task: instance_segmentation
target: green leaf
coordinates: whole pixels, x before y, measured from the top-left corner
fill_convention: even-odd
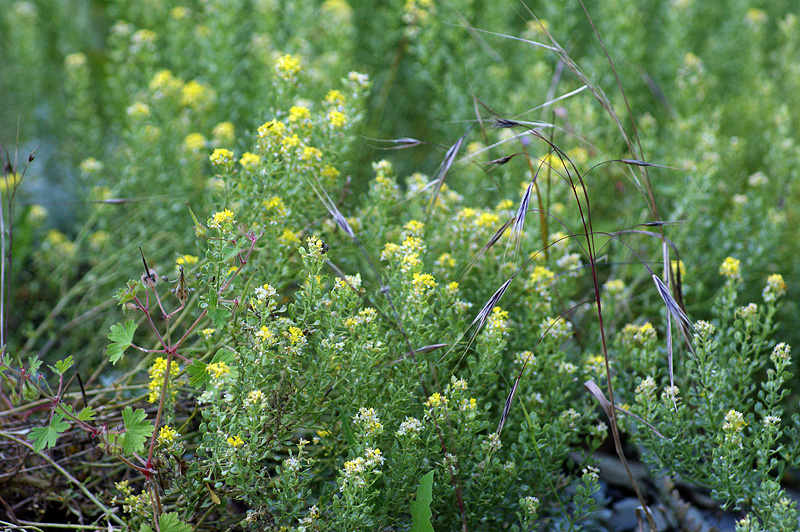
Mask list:
[[[90,407],[84,407],[76,416],[78,420],[84,421],[93,420],[95,416],[96,412]]]
[[[61,361],[57,361],[54,366],[49,366],[53,371],[59,375],[64,375],[69,368],[73,365],[73,357],[70,355],[65,359]]]
[[[119,291],[115,294],[115,298],[119,303],[124,308],[125,303],[132,301],[135,297],[138,291],[142,290],[143,288],[141,281],[133,280],[129,280],[124,288],[119,289]]]
[[[224,329],[226,323],[231,315],[230,311],[225,308],[210,308],[208,311],[208,315],[217,329]]]
[[[158,520],[160,532],[192,532],[192,526],[187,524],[180,520],[177,513],[167,513],[161,515]],[[152,528],[146,524],[142,524],[138,532],[153,532]]]
[[[233,366],[235,363],[235,354],[230,349],[220,348],[215,354],[211,361],[213,363],[223,362],[229,366]]]
[[[63,415],[59,413],[55,413],[49,425],[45,427],[36,427],[32,429],[28,435],[28,439],[32,440],[34,444],[34,448],[37,452],[46,448],[50,448],[54,447],[60,434],[67,430],[71,424],[63,421]]]
[[[188,384],[193,387],[200,387],[208,381],[209,376],[206,370],[207,365],[199,361],[194,361],[191,365],[187,367],[187,371],[189,378]]]
[[[142,451],[145,443],[154,431],[153,425],[148,421],[146,421],[146,412],[142,409],[134,410],[129,406],[124,409],[122,416],[126,431],[123,436],[122,445],[124,452],[129,453],[136,453]]]
[[[42,363],[36,356],[32,356],[28,358],[29,368],[31,375],[36,376]]]
[[[243,248],[243,242],[239,242],[223,256],[222,262],[228,262],[232,258],[238,254]]]
[[[342,417],[342,429],[348,444],[352,447],[356,446],[356,442],[350,423],[350,418],[347,414]]]
[[[417,491],[416,500],[411,502],[412,526],[410,532],[435,532],[431,523],[432,513],[430,509],[430,505],[432,501],[432,489],[433,483],[434,471],[433,469],[421,478]]]
[[[108,337],[113,343],[108,346],[106,353],[114,365],[123,358],[124,351],[131,345],[136,328],[136,324],[133,320],[129,320],[122,324],[118,323],[111,326],[111,331]]]

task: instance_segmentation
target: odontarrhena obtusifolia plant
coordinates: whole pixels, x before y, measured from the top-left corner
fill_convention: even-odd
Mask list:
[[[727,257],[718,268],[724,282],[716,297],[711,321],[696,321],[693,339],[694,348],[678,366],[674,387],[664,384],[664,376],[651,367],[638,369],[630,377],[638,382],[629,408],[647,424],[628,417],[627,429],[643,450],[644,458],[658,470],[664,469],[677,480],[695,483],[710,490],[712,496],[724,504],[747,512],[747,516],[737,523],[737,530],[796,530],[798,513],[779,484],[790,464],[796,463],[800,447],[795,439],[800,423],[797,413],[787,420],[783,400],[789,392],[786,383],[791,377],[791,347],[784,343],[775,344],[771,337],[777,327],[774,318],[780,298],[786,291],[786,284],[780,274],[769,275],[763,290],[763,303],[737,306],[737,297],[743,278],[739,259]],[[639,339],[624,340],[616,347],[623,356],[635,355],[648,342],[640,326]]]

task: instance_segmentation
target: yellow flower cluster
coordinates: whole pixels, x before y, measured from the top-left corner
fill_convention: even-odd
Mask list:
[[[215,379],[223,379],[231,374],[231,369],[225,362],[221,361],[214,363],[209,364],[206,368],[207,372]]]
[[[538,264],[529,277],[528,284],[539,296],[549,299],[549,288],[550,282],[554,277],[555,274],[547,268]]]
[[[232,447],[237,448],[245,444],[242,438],[238,435],[235,436],[227,438],[227,443]]]
[[[486,333],[491,335],[497,331],[502,335],[507,334],[509,327],[507,321],[509,316],[509,312],[504,310],[497,306],[495,306],[492,310],[487,320]]]
[[[167,360],[163,357],[159,357],[154,360],[152,365],[148,370],[150,381],[148,385],[149,394],[148,401],[152,403],[158,402],[161,397],[161,393],[167,368]],[[171,396],[175,396],[177,392],[176,388],[170,389],[170,385],[178,376],[180,372],[180,367],[174,360],[170,365],[170,377],[167,381],[167,388],[170,392]]]
[[[783,278],[780,274],[773,274],[768,277],[766,285],[762,293],[765,302],[770,303],[775,301],[786,293],[787,285]]]
[[[262,159],[260,155],[254,154],[250,152],[246,152],[242,154],[239,162],[244,169],[248,171],[252,171],[256,170],[261,163]]]
[[[235,162],[235,158],[233,153],[230,150],[222,148],[216,148],[213,152],[209,158],[212,163],[216,166],[225,166]]]
[[[283,218],[288,214],[288,210],[282,199],[277,196],[273,196],[273,197],[263,200],[262,205],[267,211],[270,219],[275,220]]]
[[[346,99],[342,93],[338,90],[333,89],[329,90],[324,99],[324,103],[331,104],[337,106],[345,105]]]
[[[651,323],[648,322],[640,326],[633,324],[627,324],[623,329],[622,333],[624,341],[631,344],[645,345],[655,340],[657,336],[657,333]]]
[[[234,125],[230,122],[221,122],[215,126],[212,132],[214,140],[217,144],[229,144],[233,143],[235,135],[235,130]]]
[[[303,146],[302,150],[300,153],[300,159],[305,162],[318,161],[322,161],[322,152],[318,149],[314,147],[308,146]]]
[[[258,136],[263,139],[273,137],[279,139],[283,137],[286,131],[286,124],[276,119],[274,119],[267,122],[258,128],[257,131]]]
[[[197,81],[193,80],[185,84],[181,91],[181,105],[197,110],[201,109],[210,105],[216,98],[216,92],[209,87]]]
[[[725,422],[722,427],[723,431],[729,434],[736,434],[741,432],[747,424],[742,413],[735,410],[729,410],[725,415]]]
[[[288,340],[291,346],[301,346],[306,344],[307,340],[303,333],[301,329],[295,326],[291,326],[284,334],[284,335]]]
[[[179,435],[179,433],[169,426],[163,426],[160,430],[156,440],[159,445],[169,445],[174,442]]]
[[[413,273],[412,282],[413,296],[419,300],[426,298],[437,285],[437,284],[433,275],[425,273]]]
[[[379,435],[383,433],[383,427],[374,408],[367,408],[361,407],[358,414],[354,418],[354,424],[369,435]]]
[[[330,110],[327,116],[328,121],[333,128],[340,128],[344,126],[347,122],[347,117],[343,112],[336,110]]]
[[[720,275],[732,280],[739,279],[741,278],[740,265],[740,260],[731,257],[727,257],[720,266],[719,271]]]
[[[357,327],[364,324],[373,323],[377,315],[376,309],[369,307],[360,311],[357,316],[346,318],[344,322],[345,327],[352,331]]]
[[[311,116],[310,111],[307,107],[303,106],[291,106],[288,119],[290,123],[303,122],[310,120]]]
[[[184,81],[181,79],[174,76],[170,70],[161,70],[154,75],[149,84],[150,90],[154,92],[156,98],[175,95],[181,92],[184,86]]]
[[[298,76],[302,69],[302,65],[300,60],[298,57],[286,54],[279,57],[276,61],[276,74],[282,79],[288,81],[296,81]]]
[[[279,238],[280,243],[286,246],[294,246],[300,243],[300,239],[298,235],[293,231],[291,229],[285,228],[282,234]]]
[[[274,334],[271,329],[266,326],[261,326],[261,328],[255,333],[255,337],[259,345],[263,345],[268,347],[273,345],[276,341],[276,338]]]
[[[225,224],[229,224],[231,225],[235,224],[234,214],[231,210],[226,209],[223,211],[215,213],[207,222],[208,226],[215,229],[224,229]]]
[[[446,406],[447,402],[447,398],[436,392],[430,396],[426,401],[425,406],[432,409],[441,407]]]
[[[196,133],[191,133],[186,136],[182,144],[184,150],[190,152],[197,152],[205,148],[206,142],[206,138],[202,134],[194,132]]]
[[[150,116],[150,110],[149,106],[145,103],[139,102],[135,102],[130,106],[126,110],[127,115],[136,120],[140,120],[149,116]]]

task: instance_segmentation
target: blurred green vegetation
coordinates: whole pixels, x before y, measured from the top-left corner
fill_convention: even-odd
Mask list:
[[[591,78],[607,93],[629,135],[633,135],[620,86],[624,89],[648,161],[680,168],[650,170],[660,218],[680,222],[665,229],[688,267],[685,282],[689,315],[704,318],[720,281],[710,265],[731,254],[744,261],[746,297],[756,299],[768,274],[784,273],[789,286],[782,333],[790,342],[800,339],[797,305],[800,283],[792,258],[800,251],[793,235],[800,213],[790,199],[798,195],[796,139],[800,110],[792,104],[800,86],[798,21],[791,2],[586,1],[591,23],[579,3],[491,1],[285,2],[274,0],[219,2],[32,0],[6,3],[0,15],[0,94],[0,142],[12,155],[18,149],[22,160],[38,145],[38,157],[23,181],[13,222],[20,235],[13,257],[11,347],[29,353],[67,350],[100,353],[103,339],[91,334],[105,315],[107,296],[133,269],[139,244],[149,248],[155,259],[184,251],[188,243],[186,202],[204,212],[213,201],[199,176],[209,174],[209,163],[181,152],[185,136],[199,131],[209,149],[221,143],[212,133],[217,123],[230,122],[239,139],[282,110],[271,83],[275,54],[294,53],[308,61],[303,94],[319,96],[352,69],[368,73],[374,82],[359,145],[344,155],[340,170],[352,178],[351,191],[362,191],[370,176],[368,162],[388,155],[373,148],[376,139],[411,137],[435,144],[390,154],[401,184],[415,170],[432,175],[444,153],[434,145],[451,145],[474,120],[479,100],[502,116],[553,121],[553,139],[566,150],[582,146],[586,165],[629,156],[613,123],[587,92],[534,112],[536,106],[581,86],[550,51],[516,39],[544,40],[533,12]],[[610,230],[648,220],[642,197],[618,166],[605,165],[590,173],[596,226]],[[129,106],[147,96],[153,75],[166,68],[185,83],[195,80],[214,95],[203,109],[178,105],[181,120],[169,123],[169,105],[153,112],[153,121],[137,127]],[[489,175],[475,165],[458,164],[447,181],[477,205],[499,200],[525,179],[526,166],[518,159]],[[56,227],[77,247],[70,256],[48,264],[46,230]],[[84,200],[112,197],[144,200],[120,205],[87,205]],[[608,273],[647,283],[648,278],[621,264]],[[31,204],[43,204],[48,216],[45,222],[31,215]],[[115,244],[111,249],[89,241],[99,231]],[[594,30],[602,39],[616,70],[611,69]],[[486,160],[507,154],[495,148],[486,153]],[[349,205],[361,202],[358,194],[347,197]],[[482,141],[475,131],[467,142]]]

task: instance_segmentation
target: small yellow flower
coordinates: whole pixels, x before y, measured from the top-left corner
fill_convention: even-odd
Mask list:
[[[249,171],[253,171],[260,165],[262,160],[260,155],[254,154],[250,152],[244,152],[239,161],[242,167]]]
[[[90,246],[94,249],[98,249],[104,245],[109,240],[109,236],[108,232],[104,231],[96,231],[89,236],[89,240]]]
[[[263,399],[264,395],[261,390],[253,390],[248,393],[245,403],[248,405],[256,405],[260,403]]]
[[[494,213],[488,212],[480,214],[474,223],[479,227],[484,228],[489,228],[496,227],[499,222],[499,216]]]
[[[425,224],[416,220],[411,220],[403,226],[404,229],[409,237],[422,238]]]
[[[216,148],[213,152],[209,158],[212,163],[217,166],[224,166],[229,164],[235,162],[234,154],[230,150],[222,148]]]
[[[344,105],[346,100],[343,94],[338,90],[329,90],[324,99],[325,103],[336,105]]]
[[[281,139],[281,144],[283,149],[287,151],[300,146],[301,142],[299,138],[296,134],[290,136],[286,136]]]
[[[671,260],[670,262],[671,268],[673,272],[678,272],[681,278],[681,279],[685,279],[686,273],[686,269],[684,264],[682,260]]]
[[[768,17],[766,12],[760,9],[755,8],[751,8],[747,11],[745,19],[747,24],[751,26],[755,26],[764,24],[767,21]]]
[[[415,291],[423,294],[430,290],[434,289],[437,285],[437,284],[434,278],[431,274],[427,274],[415,273],[412,279],[412,285]]]
[[[222,122],[215,126],[212,132],[214,139],[218,144],[231,144],[234,140],[235,132],[234,125],[230,122]]]
[[[514,203],[512,200],[508,199],[504,199],[497,205],[496,209],[500,211],[505,210],[511,209],[514,207]]]
[[[226,224],[235,224],[234,213],[226,208],[225,210],[220,212],[214,213],[212,217],[207,221],[207,225],[212,228],[220,229]]]
[[[740,260],[731,257],[727,257],[720,266],[719,270],[719,274],[730,279],[741,279],[740,264]]]
[[[308,146],[304,146],[300,155],[301,160],[308,162],[309,161],[320,161],[322,157],[322,153],[318,148]]]
[[[474,209],[469,207],[465,207],[459,211],[456,215],[456,220],[463,221],[468,220],[473,218],[477,215],[477,211]]]
[[[80,168],[82,172],[89,174],[94,174],[103,170],[104,166],[102,162],[90,157],[80,162]]]
[[[350,6],[346,0],[326,0],[322,5],[323,10],[331,13],[336,16],[340,18],[348,18],[352,15],[352,10]]]
[[[163,426],[160,430],[157,437],[157,441],[159,445],[168,445],[174,442],[179,435],[179,433],[169,426]]]
[[[193,265],[198,263],[199,259],[197,256],[189,255],[180,255],[176,261],[176,264],[181,265]]]
[[[43,223],[46,219],[48,215],[48,212],[46,208],[40,205],[35,205],[31,207],[28,215],[28,219],[32,225],[39,225]]]
[[[426,407],[431,408],[435,408],[445,406],[447,403],[447,398],[441,395],[440,393],[436,392],[429,397],[425,404]]]
[[[284,55],[279,57],[276,62],[276,72],[280,78],[289,81],[295,81],[302,68],[300,59],[289,54]]]
[[[171,71],[164,69],[156,73],[149,83],[149,89],[159,95],[170,95],[178,93],[183,89],[184,83],[182,79],[174,77]]]
[[[787,285],[781,274],[771,274],[767,280],[767,284],[762,293],[765,302],[769,303],[773,302],[786,293]]]
[[[244,445],[244,441],[242,439],[239,435],[235,435],[237,436],[227,438],[227,443],[232,447],[237,448],[243,445]]]
[[[66,237],[63,233],[56,229],[52,229],[48,231],[46,237],[46,241],[50,244],[54,246],[61,244],[67,241]]]
[[[307,107],[303,106],[291,106],[288,119],[291,123],[304,121],[310,119],[310,111]]]
[[[279,240],[283,245],[290,246],[296,245],[300,243],[300,240],[297,234],[289,229],[287,227],[279,238]]]
[[[322,168],[321,172],[321,176],[327,180],[333,180],[337,178],[341,173],[334,167],[330,165],[326,165]]]
[[[741,432],[747,424],[742,413],[735,410],[729,410],[725,416],[725,422],[722,428],[724,431],[730,434],[736,434]]]
[[[456,260],[452,257],[450,253],[443,253],[436,259],[435,264],[444,268],[451,269],[455,268],[456,264]]]
[[[215,91],[209,87],[199,82],[192,80],[182,87],[181,105],[195,109],[198,109],[204,107],[213,102],[216,97]]]
[[[621,296],[624,292],[626,288],[625,284],[622,280],[618,279],[613,279],[605,283],[604,288],[607,294],[612,297],[617,297]]]
[[[170,12],[170,17],[175,20],[183,20],[187,18],[190,14],[190,10],[183,6],[178,6],[173,8]]]
[[[274,333],[266,326],[262,326],[255,334],[255,336],[259,343],[269,346],[273,345],[276,342]]]
[[[152,403],[158,402],[161,397],[161,392],[163,385],[166,372],[167,361],[164,357],[159,357],[154,360],[152,366],[147,370],[150,377],[150,382],[148,386],[149,394],[148,401]],[[167,382],[168,389],[173,397],[177,394],[177,389],[174,388],[170,389],[170,385],[177,377],[180,371],[179,365],[173,361],[170,365],[170,378]]]
[[[69,70],[77,70],[85,67],[88,63],[86,55],[78,52],[70,54],[65,57],[65,67]]]
[[[305,344],[306,340],[301,329],[292,325],[285,334],[291,345]]]
[[[286,216],[288,211],[286,206],[281,198],[277,196],[272,197],[262,201],[262,206],[274,217],[278,218],[282,218]]]
[[[206,339],[212,336],[216,330],[215,328],[204,328],[206,329],[202,329],[199,333],[202,337]]]
[[[283,122],[276,119],[273,119],[260,126],[257,131],[259,138],[274,137],[279,139],[284,136],[286,129],[286,124]]]
[[[343,127],[347,123],[347,118],[345,114],[336,110],[332,110],[328,113],[327,118],[332,127],[337,128]]]
[[[197,152],[205,148],[206,143],[206,139],[202,134],[198,133],[191,133],[186,136],[183,142],[183,148],[187,151],[193,152]]]
[[[214,378],[218,379],[226,377],[230,375],[231,371],[229,366],[225,362],[221,361],[214,363],[209,364],[206,368],[207,372]]]
[[[139,120],[150,116],[150,109],[148,105],[144,103],[140,102],[135,102],[130,106],[126,110],[128,116],[132,117],[131,118]]]

